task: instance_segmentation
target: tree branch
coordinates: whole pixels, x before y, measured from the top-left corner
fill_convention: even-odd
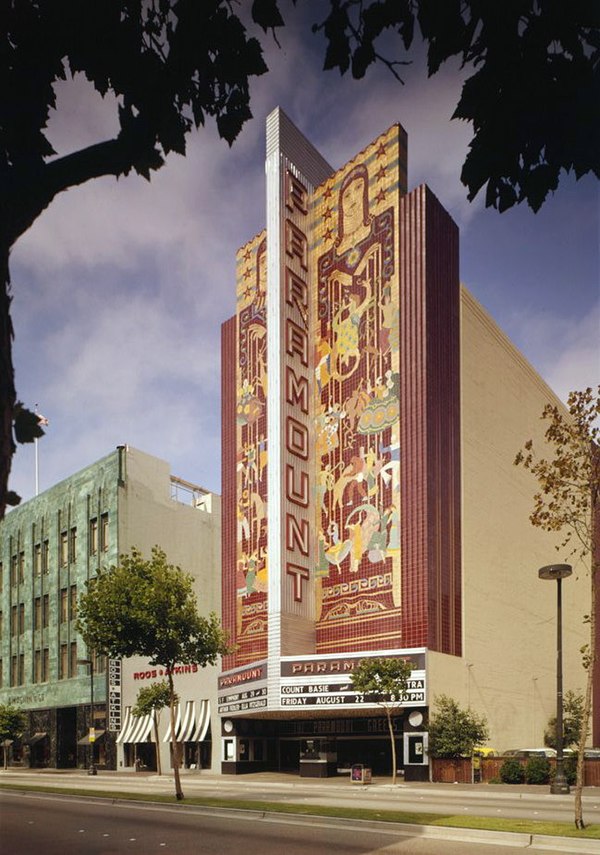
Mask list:
[[[101,142],[33,168],[29,165],[23,169],[16,167],[9,168],[0,182],[2,214],[2,242],[11,247],[16,241],[33,223],[59,193],[98,177],[109,175],[119,176],[128,174],[132,168],[148,178],[150,170],[157,170],[163,163],[163,158],[156,145],[154,136],[146,132],[143,126],[134,122],[126,131],[122,131],[117,138]]]

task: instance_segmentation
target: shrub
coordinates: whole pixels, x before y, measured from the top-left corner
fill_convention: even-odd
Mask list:
[[[550,763],[547,757],[543,756],[532,756],[528,758],[525,770],[525,780],[527,784],[547,784],[550,779]]]
[[[510,784],[516,784],[523,783],[525,774],[522,766],[518,759],[512,757],[505,760],[500,769],[500,777],[503,783]]]

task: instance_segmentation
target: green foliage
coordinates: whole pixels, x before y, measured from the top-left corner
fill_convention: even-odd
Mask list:
[[[501,765],[499,774],[503,783],[510,784],[520,784],[524,782],[525,776],[525,770],[517,758],[510,757]]]
[[[379,705],[385,710],[390,738],[392,762],[392,784],[396,783],[397,766],[395,737],[392,722],[392,716],[402,704],[412,670],[411,662],[403,659],[381,657],[379,658],[366,658],[360,661],[356,669],[352,672],[351,679],[354,690],[364,696],[366,700]]]
[[[133,715],[138,716],[143,716],[147,715],[153,711],[157,712],[170,705],[171,699],[170,687],[167,681],[163,681],[145,686],[140,689],[137,696],[136,703],[132,710]],[[176,696],[175,701],[178,700]]]
[[[101,572],[89,582],[87,592],[82,595],[79,602],[77,626],[89,648],[114,658],[125,658],[137,655],[146,657],[152,665],[161,665],[170,670],[177,663],[203,666],[216,663],[219,654],[227,652],[227,643],[216,615],[212,612],[207,618],[198,614],[196,597],[193,591],[193,578],[178,567],[168,564],[165,553],[156,545],[152,550],[152,558],[146,561],[135,547],[129,555],[122,555],[119,565]]]
[[[527,761],[525,769],[525,782],[528,784],[545,784],[549,782],[551,769],[550,762],[548,758],[544,756],[530,756]]]
[[[582,799],[584,772],[584,751],[588,733],[592,704],[593,677],[596,659],[597,588],[600,563],[594,549],[595,523],[600,513],[600,386],[595,390],[589,387],[583,391],[572,391],[568,397],[568,416],[557,407],[548,403],[541,414],[548,425],[545,434],[546,446],[552,453],[552,457],[545,458],[538,455],[532,440],[528,440],[517,454],[514,463],[530,471],[538,482],[538,491],[533,498],[533,510],[530,516],[532,525],[545,531],[560,533],[564,538],[556,550],[569,549],[568,555],[581,561],[590,558],[589,614],[583,616],[589,630],[589,642],[581,648],[582,663],[587,672],[585,693],[581,709],[580,730],[576,738],[578,750],[577,777],[574,802],[576,829],[584,828]]]
[[[7,740],[13,740],[21,736],[26,726],[26,714],[22,709],[9,703],[0,705],[0,742]]]
[[[570,690],[565,693],[563,700],[563,747],[568,748],[577,744],[581,730],[584,713],[584,696]],[[549,747],[557,749],[556,732],[556,716],[552,716],[549,720],[544,735],[544,744]]]
[[[176,566],[168,564],[165,553],[156,545],[149,559],[144,559],[140,551],[133,548],[130,555],[122,555],[119,564],[101,572],[88,582],[88,590],[79,599],[77,627],[89,648],[117,659],[138,655],[147,658],[150,664],[164,666],[167,675],[168,695],[172,727],[174,733],[176,695],[172,678],[175,664],[196,664],[202,667],[216,663],[218,656],[229,652],[227,641],[216,615],[202,616],[198,613],[196,597],[193,591],[193,577]],[[180,746],[174,739],[172,743],[174,780],[177,800],[183,799],[179,773]],[[157,690],[156,701],[161,693]]]
[[[484,716],[479,716],[471,711],[462,709],[456,701],[445,695],[435,697],[435,709],[429,723],[429,752],[431,756],[438,758],[458,758],[462,756],[471,756],[475,746],[484,744],[489,737],[487,722]]]
[[[353,689],[357,692],[364,695],[365,700],[387,707],[394,708],[401,706],[402,702],[412,670],[411,663],[400,658],[364,658],[352,673],[351,677]]]
[[[597,69],[600,58],[600,34],[597,4],[592,0],[569,4],[514,0],[510,3],[442,2],[435,0],[374,0],[358,3],[354,0],[333,0],[324,20],[313,29],[322,31],[327,43],[325,68],[338,68],[342,75],[349,69],[355,78],[362,78],[370,65],[380,60],[398,77],[398,68],[405,63],[417,24],[427,46],[429,75],[435,74],[444,63],[455,58],[475,72],[466,80],[453,118],[471,122],[475,133],[461,175],[471,201],[485,186],[486,204],[502,211],[525,200],[535,212],[557,187],[560,173],[573,171],[577,179],[590,171],[600,178],[600,97]],[[399,42],[394,60],[377,52],[380,38],[389,47],[391,30]]]

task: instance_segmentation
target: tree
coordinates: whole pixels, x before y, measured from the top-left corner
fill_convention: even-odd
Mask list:
[[[539,490],[533,497],[533,510],[529,518],[533,526],[549,532],[559,532],[564,538],[557,547],[557,551],[566,551],[566,558],[590,562],[590,598],[589,613],[583,620],[589,625],[590,641],[582,648],[583,663],[587,676],[578,745],[577,776],[575,792],[575,824],[577,828],[585,828],[582,810],[582,799],[585,745],[589,731],[594,673],[596,662],[596,599],[600,544],[600,459],[598,418],[600,414],[600,385],[595,393],[589,386],[585,391],[572,391],[567,398],[568,413],[564,413],[558,406],[549,404],[544,407],[541,418],[548,423],[545,435],[547,450],[553,454],[548,458],[540,457],[534,447],[532,440],[528,440],[515,459],[515,465],[521,465],[532,473],[538,482]]]
[[[3,749],[3,763],[5,771],[8,767],[8,744],[13,740],[21,736],[26,726],[26,716],[23,710],[11,704],[0,705],[0,739]]]
[[[363,696],[366,701],[377,704],[382,707],[386,715],[390,737],[392,756],[392,783],[396,784],[397,767],[395,738],[392,718],[404,704],[406,700],[405,694],[412,671],[412,666],[410,662],[403,659],[391,658],[366,658],[361,660],[351,675],[352,684],[355,691]]]
[[[196,664],[201,667],[215,664],[218,657],[229,651],[225,636],[214,612],[207,617],[199,615],[193,587],[193,577],[176,566],[168,564],[165,553],[156,545],[149,560],[144,559],[140,551],[133,548],[130,555],[122,555],[118,565],[102,571],[88,583],[88,590],[80,598],[77,625],[88,647],[113,658],[125,658],[136,655],[146,657],[152,665],[164,667],[168,683],[172,750],[176,798],[183,799],[179,773],[181,746],[176,737],[175,715],[177,700],[173,678],[176,664]]]
[[[159,733],[160,715],[161,710],[166,707],[170,707],[171,701],[171,692],[168,681],[163,681],[145,686],[139,690],[135,706],[132,708],[132,713],[137,716],[153,715],[153,723],[154,729],[157,770],[159,777],[162,773],[160,755]]]
[[[471,200],[486,186],[486,204],[502,211],[525,200],[537,212],[549,193],[557,189],[560,173],[573,171],[577,179],[590,171],[600,178],[600,13],[594,0],[565,4],[542,0],[440,2],[436,0],[372,0],[360,3],[355,0],[332,0],[328,15],[315,29],[322,30],[328,44],[324,68],[338,68],[343,75],[350,67],[353,77],[362,78],[371,64],[383,61],[397,77],[412,44],[417,26],[426,44],[429,76],[434,75],[446,61],[456,58],[475,72],[466,79],[453,118],[471,122],[475,132],[460,176]],[[391,30],[401,43],[399,58],[390,59],[378,51],[378,42]]]
[[[11,342],[9,249],[61,192],[103,175],[122,176],[133,171],[149,180],[152,171],[158,170],[171,152],[186,154],[186,135],[209,117],[215,119],[219,133],[230,145],[251,115],[249,104],[249,78],[267,71],[258,39],[250,37],[228,0],[125,0],[118,2],[82,3],[78,0],[1,0],[2,28],[0,39],[0,295],[0,519],[7,503],[16,504],[20,499],[7,488],[15,440],[21,441],[16,422],[16,397]],[[45,133],[50,112],[56,109],[55,85],[69,75],[83,74],[102,97],[111,92],[117,98],[119,131],[116,137],[58,157]],[[265,29],[279,25],[280,17],[275,3],[259,0],[252,5],[252,19]]]
[[[578,743],[581,731],[584,709],[584,696],[570,690],[565,693],[563,700],[563,746],[567,748]],[[549,747],[557,749],[556,732],[556,715],[550,717],[544,734],[544,744]]]
[[[3,28],[0,37],[0,397],[0,520],[7,504],[17,504],[20,498],[7,488],[15,442],[32,441],[40,427],[28,410],[18,416],[13,364],[9,255],[12,246],[61,192],[101,176],[121,177],[133,171],[149,180],[171,152],[185,155],[187,135],[212,118],[222,138],[231,144],[250,115],[249,79],[268,71],[259,39],[249,36],[244,21],[250,19],[266,33],[283,26],[283,0],[253,0],[248,12],[230,0],[124,0],[83,4],[77,0],[0,0]],[[324,19],[312,26],[326,38],[325,69],[337,68],[361,79],[372,62],[383,62],[395,73],[408,59],[386,59],[377,46],[392,31],[408,53],[417,27],[427,47],[429,75],[435,74],[446,61],[457,58],[476,71],[466,81],[453,117],[473,123],[474,135],[461,177],[471,200],[486,186],[486,204],[502,210],[526,200],[535,211],[557,186],[561,171],[600,175],[599,16],[594,0],[565,3],[536,0],[442,3],[432,0],[329,0]],[[117,97],[119,130],[116,137],[64,155],[56,154],[45,132],[50,113],[57,109],[55,84],[81,73],[102,97],[109,93]]]
[[[465,710],[461,708],[455,700],[445,695],[440,695],[435,698],[434,704],[436,709],[430,717],[429,726],[429,752],[432,757],[457,759],[461,757],[471,757],[475,746],[485,743],[489,737],[487,722],[485,716],[479,716],[470,709]]]

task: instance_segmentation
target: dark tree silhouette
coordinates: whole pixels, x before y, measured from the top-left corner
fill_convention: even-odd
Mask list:
[[[13,245],[60,192],[100,176],[136,173],[148,179],[172,151],[185,155],[187,133],[213,118],[222,137],[231,144],[250,115],[249,78],[267,71],[259,41],[249,36],[241,18],[253,20],[266,33],[284,25],[280,8],[303,4],[294,0],[255,0],[241,3],[225,0],[0,0],[0,407],[0,520],[7,504],[20,501],[7,487],[15,441],[31,441],[43,432],[33,414],[17,404],[12,359],[9,254]],[[485,186],[487,203],[501,211],[524,200],[536,211],[557,185],[561,170],[600,175],[599,5],[593,0],[503,0],[328,0],[323,19],[312,28],[327,40],[324,66],[362,77],[373,62],[384,62],[397,77],[418,28],[428,48],[429,74],[434,74],[446,60],[456,57],[476,71],[465,83],[454,117],[472,122],[475,134],[461,175],[471,200]],[[112,93],[118,101],[119,132],[115,137],[63,156],[55,154],[45,132],[50,113],[56,109],[54,84],[74,74],[83,74],[101,96]],[[400,57],[388,58],[377,45],[391,33],[399,36]]]

